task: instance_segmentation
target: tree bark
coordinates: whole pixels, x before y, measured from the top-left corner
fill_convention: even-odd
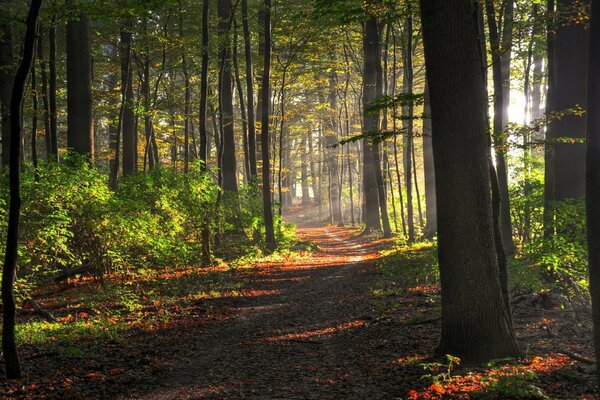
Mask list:
[[[569,20],[569,17],[578,18],[579,12],[589,4],[589,0],[557,0],[557,14],[560,19],[557,23],[555,41],[554,63],[555,75],[554,109],[560,112],[579,106],[585,110],[587,101],[587,89],[588,47],[589,32],[584,24]],[[568,115],[553,122],[554,139],[561,138],[567,139],[555,141],[554,147],[555,201],[559,202],[570,199],[580,200],[585,195],[585,144],[586,120],[588,113],[581,115]]]
[[[252,179],[256,179],[257,175],[257,162],[256,135],[255,120],[256,118],[254,110],[254,94],[252,56],[251,41],[249,25],[247,0],[242,0],[242,18],[244,37],[245,64],[246,76],[247,104],[248,110],[247,114],[248,120],[248,131],[249,163],[250,172]]]
[[[589,77],[587,90],[588,92],[587,143],[586,166],[587,170],[586,181],[587,234],[589,265],[589,280],[592,305],[592,318],[594,330],[594,340],[596,360],[600,360],[600,248],[598,244],[600,240],[600,102],[598,98],[600,91],[600,0],[591,0],[591,11],[589,37]],[[600,388],[600,369],[596,370],[597,382]]]
[[[505,250],[511,255],[515,249],[512,237],[512,226],[510,216],[510,201],[508,191],[508,182],[507,167],[505,158],[507,142],[503,131],[507,122],[508,104],[504,97],[509,94],[509,82],[505,84],[504,79],[509,79],[509,72],[502,68],[510,68],[510,52],[508,55],[503,53],[505,49],[501,47],[499,29],[497,25],[493,1],[486,0],[486,11],[488,23],[490,47],[491,51],[494,92],[493,144],[495,148],[496,166],[496,173],[498,178],[500,205],[500,227]],[[512,3],[512,0],[507,0],[506,3]],[[511,13],[504,18],[511,17]],[[512,32],[512,27],[507,31]],[[506,35],[513,36],[511,33]]]
[[[219,59],[220,66],[219,87],[219,95],[220,105],[219,110],[221,122],[222,138],[222,147],[221,151],[222,157],[221,163],[222,179],[222,187],[224,191],[236,194],[238,190],[237,173],[233,113],[233,103],[231,57],[231,32],[232,10],[231,0],[218,0],[218,9]]]
[[[374,15],[370,15],[365,23],[363,31],[364,69],[363,88],[363,105],[364,133],[374,132],[379,129],[379,112],[367,112],[371,104],[377,97],[378,72],[377,65],[380,61],[379,37],[377,20]],[[365,230],[381,230],[378,189],[376,173],[375,145],[367,137],[363,141],[363,160],[364,214],[363,219],[365,223]]]
[[[262,158],[263,208],[265,228],[265,239],[267,248],[271,251],[275,250],[276,246],[271,195],[270,172],[269,145],[269,119],[270,97],[270,79],[271,57],[271,0],[264,0],[264,22],[264,63],[263,68],[261,93],[262,97],[261,128],[261,136]]]
[[[426,85],[425,93],[424,112],[427,115],[423,121],[423,147],[424,161],[425,183],[426,216],[425,239],[432,239],[435,235],[437,231],[437,217],[436,204],[435,181],[435,175],[433,154],[432,141],[432,129],[431,112],[428,86]]]
[[[2,275],[1,290],[3,309],[2,347],[5,363],[6,375],[8,379],[16,379],[21,377],[21,367],[15,337],[16,308],[14,294],[14,281],[16,277],[16,263],[18,255],[18,235],[21,203],[20,182],[21,123],[21,111],[26,81],[32,66],[36,40],[37,20],[42,0],[32,0],[26,22],[26,30],[24,42],[23,55],[21,62],[15,74],[10,106],[10,122],[12,139],[10,143],[9,170],[9,205],[6,250]]]
[[[131,54],[132,39],[132,35],[129,29],[131,24],[127,23],[125,27],[120,33],[120,46],[119,50],[121,74],[121,93],[124,105],[122,116],[121,131],[122,129],[122,144],[123,175],[125,176],[136,172],[137,168],[136,158],[137,152],[137,133],[135,128],[134,101]]]
[[[80,154],[87,155],[93,160],[94,156],[94,140],[92,118],[92,72],[89,27],[89,21],[87,16],[80,13],[76,19],[70,19],[67,24],[67,122],[68,126],[67,139],[67,147]],[[74,0],[67,0],[68,5],[76,7]]]
[[[10,108],[14,69],[13,62],[13,52],[12,25],[9,23],[4,23],[0,28],[0,115],[2,120],[1,131],[2,150],[1,155],[1,161],[3,166],[8,166],[10,154]],[[7,0],[3,0],[0,4],[2,11],[8,14],[10,5]]]
[[[438,218],[439,257],[442,298],[442,325],[441,340],[437,350],[438,355],[450,354],[460,357],[465,362],[477,362],[520,354],[502,294],[495,243],[490,168],[490,156],[487,114],[487,95],[485,73],[485,56],[483,43],[482,14],[478,3],[467,0],[422,0],[421,5],[424,42],[433,123],[436,127],[432,137],[435,165]]]

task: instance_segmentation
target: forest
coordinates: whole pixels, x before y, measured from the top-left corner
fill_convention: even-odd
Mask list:
[[[600,396],[600,123],[600,0],[0,0],[0,243],[2,247],[0,399],[596,399]]]

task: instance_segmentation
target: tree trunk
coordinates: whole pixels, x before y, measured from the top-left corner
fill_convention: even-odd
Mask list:
[[[232,9],[231,0],[218,0],[219,60],[220,65],[219,88],[219,98],[220,102],[219,109],[221,123],[222,137],[222,147],[221,151],[222,157],[222,188],[227,192],[237,194],[238,189],[235,146],[233,111],[232,73],[231,66],[231,27]]]
[[[67,23],[67,121],[68,126],[67,139],[67,147],[80,154],[87,155],[93,160],[94,156],[94,140],[92,118],[92,71],[90,46],[89,21],[86,15],[80,14],[76,19],[70,19]],[[67,0],[68,5],[76,8],[74,0]]]
[[[21,203],[20,186],[20,149],[22,129],[21,122],[21,110],[26,81],[32,66],[35,47],[37,19],[42,1],[38,0],[32,0],[26,22],[26,32],[24,41],[23,56],[14,78],[10,107],[10,122],[12,139],[10,143],[9,172],[9,208],[6,249],[3,269],[1,286],[3,310],[2,347],[5,363],[6,375],[8,379],[16,379],[21,377],[21,369],[18,352],[15,340],[15,326],[16,308],[14,294],[14,283],[16,276],[16,263],[18,255],[18,235]]]
[[[466,363],[520,355],[504,301],[500,284],[495,242],[489,162],[491,154],[489,149],[484,47],[483,43],[482,14],[478,3],[467,0],[422,0],[421,5],[424,42],[433,123],[436,127],[432,140],[435,165],[438,215],[439,259],[442,296],[442,325],[441,340],[437,351],[438,355],[450,354],[460,357]]]
[[[271,195],[270,172],[269,145],[269,119],[270,97],[270,79],[271,57],[271,0],[264,0],[264,60],[261,92],[262,96],[261,129],[261,136],[262,158],[263,208],[266,238],[265,239],[267,248],[271,251],[275,250],[276,246]]]
[[[557,14],[561,19],[557,24],[555,40],[554,65],[555,69],[555,88],[553,105],[556,111],[565,111],[579,106],[586,110],[587,94],[588,44],[589,32],[584,24],[567,20],[571,17],[578,18],[580,12],[589,4],[589,0],[557,0]],[[585,193],[585,146],[586,118],[590,113],[579,115],[571,114],[553,122],[554,139],[559,138],[566,138],[555,142],[554,147],[555,201],[560,202],[569,199],[581,199]]]
[[[10,153],[10,108],[14,69],[13,64],[13,54],[12,25],[4,22],[0,28],[0,115],[2,120],[1,131],[2,150],[1,157],[2,166],[8,166]],[[0,2],[2,12],[10,13],[9,7],[12,7],[7,0]]]
[[[592,317],[594,329],[594,339],[596,360],[600,360],[600,248],[598,244],[600,240],[600,102],[598,98],[600,91],[600,1],[592,0],[591,5],[591,11],[589,37],[589,71],[588,90],[587,145],[586,166],[587,170],[586,185],[587,233],[589,264],[589,282],[592,305]],[[596,368],[597,382],[600,388],[600,369]]]
[[[328,101],[329,107],[326,128],[324,132],[324,136],[326,157],[326,162],[328,166],[329,173],[331,174],[330,184],[331,188],[330,193],[332,224],[342,226],[343,222],[341,210],[341,201],[339,195],[339,186],[337,178],[339,174],[339,168],[337,150],[334,146],[338,143],[337,132],[337,96],[336,85],[337,75],[334,70],[329,77],[329,88]]]
[[[121,73],[121,93],[124,104],[121,127],[123,146],[122,144],[123,175],[129,175],[137,171],[136,161],[137,149],[137,133],[135,127],[134,102],[131,55],[132,35],[129,29],[132,24],[128,23],[124,30],[123,28],[120,34],[120,46],[119,50]]]
[[[501,48],[499,29],[497,25],[493,1],[491,0],[486,0],[486,10],[489,32],[489,37],[492,59],[492,65],[494,89],[494,110],[493,133],[493,143],[495,148],[496,166],[499,187],[500,205],[500,226],[504,247],[508,253],[512,254],[515,249],[512,237],[512,226],[510,216],[510,202],[508,192],[508,179],[506,162],[505,158],[507,141],[504,139],[503,130],[505,125],[508,121],[504,119],[507,114],[508,103],[504,100],[504,95],[509,93],[509,82],[505,84],[502,79],[509,78],[509,72],[504,71],[503,67],[510,66],[510,54],[503,54],[504,48]],[[512,3],[512,1],[507,1],[507,3]]]
[[[257,175],[256,138],[255,117],[254,106],[253,71],[252,62],[251,41],[248,16],[248,9],[247,0],[242,0],[242,17],[244,36],[245,65],[246,75],[247,101],[248,111],[247,115],[248,119],[248,131],[249,163],[250,172],[252,179],[256,179]]]
[[[425,238],[432,239],[435,235],[437,231],[436,193],[435,192],[435,175],[433,154],[432,141],[432,127],[430,103],[428,86],[426,84],[425,94],[424,113],[427,115],[423,121],[423,146],[424,162],[425,184],[426,217]]]
[[[31,154],[32,168],[33,166],[36,181],[38,177],[38,173],[37,169],[38,165],[37,144],[37,136],[38,114],[38,100],[37,81],[35,59],[35,54],[33,58],[31,70],[31,78],[30,82],[31,88],[32,108],[31,137]]]
[[[57,61],[56,40],[56,35],[57,17],[55,12],[52,16],[49,31],[49,99],[50,121],[50,134],[52,159],[58,162],[58,138],[57,115],[57,103],[56,99],[57,95],[57,78],[56,65]],[[52,1],[53,6],[56,6],[56,1]]]
[[[367,112],[372,102],[377,98],[378,72],[377,65],[380,61],[379,36],[376,16],[370,15],[365,23],[363,31],[364,69],[363,88],[363,97],[364,133],[374,132],[379,129],[379,112]],[[363,219],[365,223],[365,230],[380,230],[381,226],[379,210],[379,201],[376,171],[375,146],[370,140],[365,138],[363,141],[363,160],[364,214]]]
[[[544,150],[544,210],[543,214],[544,228],[544,237],[548,238],[553,235],[554,231],[554,212],[553,212],[555,196],[555,177],[554,148],[555,126],[554,122],[550,122],[546,127],[545,143]],[[548,70],[547,75],[548,84],[546,104],[546,115],[550,115],[556,110],[555,103],[556,92],[555,51],[555,34],[554,29],[555,23],[554,18],[555,4],[554,0],[547,0],[547,50]]]
[[[208,80],[209,44],[209,22],[210,0],[203,0],[202,27],[202,47],[201,51],[202,55],[201,68],[200,100],[199,115],[200,116],[199,127],[200,145],[199,156],[202,163],[201,166],[202,171],[207,172],[208,152],[208,135],[206,127],[207,121]],[[206,220],[202,227],[201,239],[202,241],[202,259],[203,265],[210,265],[212,262],[210,242],[210,232],[209,225]]]
[[[41,23],[39,28],[40,34],[37,41],[37,55],[39,62],[42,82],[41,83],[41,93],[43,105],[43,112],[44,126],[47,160],[49,161],[54,160],[52,149],[52,144],[50,135],[51,131],[50,126],[50,114],[48,92],[48,74],[44,54],[42,33],[43,29]]]

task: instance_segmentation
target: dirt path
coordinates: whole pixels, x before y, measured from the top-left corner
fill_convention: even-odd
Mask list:
[[[162,388],[135,398],[154,399],[210,399],[214,398],[241,399],[279,399],[374,398],[373,393],[382,393],[376,379],[371,379],[370,363],[363,360],[372,357],[378,343],[360,344],[373,316],[369,301],[370,287],[375,275],[373,260],[377,254],[360,241],[351,239],[349,231],[329,226],[322,228],[300,228],[298,234],[301,238],[316,243],[320,249],[306,259],[288,264],[264,266],[242,273],[240,278],[246,282],[245,288],[253,295],[215,300],[210,306],[225,311],[226,318],[207,325],[202,332],[191,332],[185,353],[174,352],[173,367]]]

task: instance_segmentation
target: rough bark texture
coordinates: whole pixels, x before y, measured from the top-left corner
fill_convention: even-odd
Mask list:
[[[544,226],[544,235],[546,238],[551,236],[554,230],[553,223],[553,204],[555,196],[554,151],[554,144],[552,141],[554,137],[555,124],[551,123],[546,126],[544,153],[544,210],[543,214]],[[547,0],[547,49],[548,69],[547,74],[548,78],[546,106],[545,111],[548,116],[555,110],[556,86],[556,78],[554,58],[555,50],[554,21],[551,16],[555,8],[555,4],[554,0]]]
[[[494,238],[491,183],[489,164],[491,156],[487,134],[487,95],[482,45],[481,14],[477,3],[469,0],[422,0],[421,5],[428,82],[430,86],[431,111],[434,125],[433,148],[435,163],[438,217],[439,257],[442,296],[442,337],[436,353],[457,355],[466,362],[475,362],[520,354],[502,296]]]
[[[67,138],[67,147],[80,154],[88,155],[93,159],[93,148],[92,99],[91,83],[92,79],[89,27],[89,21],[86,15],[80,15],[74,19],[69,20],[67,24],[67,120],[68,127]],[[68,0],[67,4],[74,5],[73,0]]]
[[[242,18],[244,37],[245,66],[246,74],[246,80],[248,116],[248,130],[249,164],[251,177],[256,180],[257,172],[257,161],[256,136],[254,104],[254,94],[252,58],[251,45],[251,41],[249,25],[247,0],[242,0]]]

